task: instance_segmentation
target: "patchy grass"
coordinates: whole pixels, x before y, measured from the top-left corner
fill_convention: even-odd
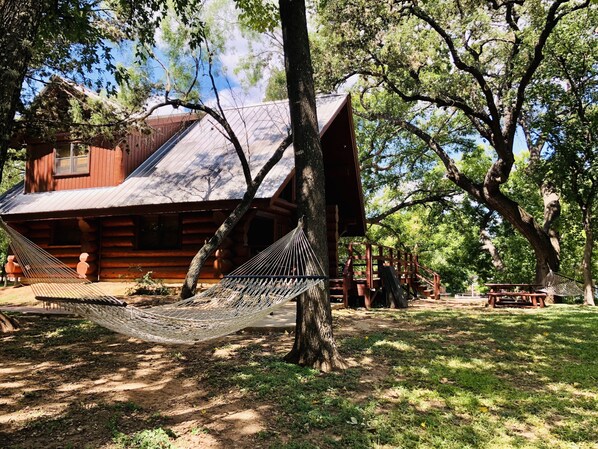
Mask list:
[[[82,320],[27,318],[24,331],[1,339],[0,353],[5,369],[0,371],[0,401],[14,417],[12,422],[0,423],[0,440],[15,448],[50,447],[165,448],[270,448],[274,449],[393,448],[598,448],[598,310],[576,306],[554,306],[540,311],[460,309],[389,311],[335,311],[336,333],[340,349],[352,366],[345,371],[323,375],[311,369],[286,364],[280,360],[292,343],[292,335],[236,335],[193,347],[167,347],[144,343],[118,336]],[[35,412],[22,421],[17,420],[22,409]],[[32,367],[33,373],[25,373],[24,366]]]

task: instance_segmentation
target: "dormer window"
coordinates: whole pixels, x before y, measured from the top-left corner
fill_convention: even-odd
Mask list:
[[[63,143],[58,143],[55,148],[55,166],[54,173],[59,176],[64,175],[68,175],[89,174],[89,160],[90,146],[80,142],[65,142]]]

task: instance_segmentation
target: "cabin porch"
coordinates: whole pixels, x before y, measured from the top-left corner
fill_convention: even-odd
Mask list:
[[[441,291],[441,280],[439,274],[420,264],[418,256],[407,251],[369,243],[355,242],[350,242],[346,248],[346,258],[339,276],[330,280],[331,299],[342,300],[344,307],[363,306],[369,309],[377,304],[392,307],[400,307],[407,299],[421,296],[439,300]]]

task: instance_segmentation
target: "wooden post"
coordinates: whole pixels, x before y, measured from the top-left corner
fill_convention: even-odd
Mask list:
[[[5,287],[8,281],[12,281],[14,286],[17,286],[19,277],[23,274],[20,266],[15,260],[15,256],[10,254],[7,258],[7,262],[5,265],[5,274],[6,272]]]
[[[350,243],[348,249],[348,258],[343,269],[343,304],[344,308],[349,308],[349,295],[353,285],[354,274],[353,267],[353,243]]]
[[[372,251],[371,244],[367,242],[366,247],[366,282],[364,296],[364,300],[366,309],[370,309],[372,304],[371,294],[373,286],[373,272],[372,255]]]
[[[440,298],[440,276],[436,273],[434,273],[434,298],[435,300],[439,300]]]

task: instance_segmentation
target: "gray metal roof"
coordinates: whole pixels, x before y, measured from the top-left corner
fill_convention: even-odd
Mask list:
[[[22,184],[6,192],[0,199],[0,216],[121,208],[141,206],[189,203],[241,199],[245,191],[245,182],[240,163],[232,145],[226,138],[223,130],[212,118],[206,116],[183,132],[175,136],[158,150],[118,186],[24,194]],[[287,100],[225,110],[226,117],[244,147],[253,177],[291,130]],[[265,179],[255,198],[270,198],[275,194],[294,168],[294,154],[291,146]],[[318,96],[317,103],[318,120],[321,132],[326,129],[346,100],[346,95]]]

